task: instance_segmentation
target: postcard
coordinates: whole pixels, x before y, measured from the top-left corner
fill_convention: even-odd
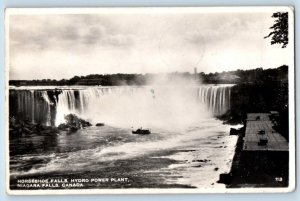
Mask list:
[[[7,193],[16,195],[35,194],[136,194],[171,193],[215,193],[292,192],[295,187],[295,110],[294,73],[294,11],[292,7],[171,7],[107,8],[7,8],[5,18],[6,110],[5,114],[6,124],[5,136],[6,144],[6,183]]]

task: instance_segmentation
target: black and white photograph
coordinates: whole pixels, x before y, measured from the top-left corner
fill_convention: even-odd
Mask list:
[[[6,187],[9,194],[96,194],[207,193],[291,192],[295,187],[295,115],[294,68],[294,9],[288,6],[258,7],[187,7],[91,8],[10,8],[5,10],[6,120]]]

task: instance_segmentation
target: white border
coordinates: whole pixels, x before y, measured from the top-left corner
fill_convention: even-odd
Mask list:
[[[205,193],[209,194],[216,193],[284,193],[294,191],[296,186],[295,181],[296,172],[295,171],[295,118],[295,73],[294,25],[294,8],[291,6],[244,6],[242,7],[158,7],[129,7],[123,8],[119,7],[93,8],[7,8],[5,11],[5,113],[4,111],[5,120],[6,168],[6,192],[11,195],[51,195],[74,194],[192,194]],[[200,13],[216,13],[221,12],[225,13],[256,12],[265,12],[270,11],[274,12],[275,8],[281,11],[288,12],[289,14],[289,44],[287,47],[290,51],[288,79],[289,89],[289,186],[285,188],[251,188],[219,189],[206,188],[200,189],[171,188],[171,189],[146,188],[122,189],[79,189],[57,190],[11,190],[9,187],[9,131],[9,111],[8,113],[9,105],[8,101],[9,91],[9,41],[9,15],[25,15],[54,14],[99,14],[144,13],[152,13],[150,14],[161,13],[175,14],[182,13]]]

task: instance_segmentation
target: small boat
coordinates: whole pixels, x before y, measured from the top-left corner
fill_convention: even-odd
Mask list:
[[[99,127],[106,125],[103,123],[97,123],[96,126]]]
[[[140,128],[134,131],[132,131],[132,134],[136,134],[145,135],[151,134],[150,130],[148,129],[144,129]]]

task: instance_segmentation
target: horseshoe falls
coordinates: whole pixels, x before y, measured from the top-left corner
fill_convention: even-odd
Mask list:
[[[95,86],[58,86],[10,87],[9,94],[9,118],[24,119],[34,125],[57,126],[65,121],[64,116],[71,113],[92,123],[93,126],[81,129],[71,134],[65,131],[61,131],[57,134],[47,134],[33,133],[10,139],[10,157],[11,189],[16,188],[18,180],[26,178],[34,179],[53,178],[79,178],[83,179],[104,178],[128,178],[126,183],[85,183],[83,188],[161,188],[226,188],[223,184],[217,183],[220,173],[229,172],[237,138],[229,135],[230,126],[225,124],[215,117],[223,114],[230,109],[231,85],[170,86],[115,86],[111,87]],[[151,135],[133,135],[132,131],[141,127],[151,129]],[[104,123],[104,127],[94,126],[98,123]]]
[[[198,87],[157,87],[153,86],[141,87],[76,87],[72,88],[60,87],[46,87],[42,88],[34,87],[16,87],[10,90],[9,97],[10,97],[11,113],[29,119],[35,123],[41,123],[47,125],[58,125],[64,122],[64,116],[68,114],[73,113],[88,119],[92,122],[107,120],[115,123],[113,119],[120,119],[117,117],[123,117],[126,119],[131,116],[139,116],[144,115],[144,121],[146,114],[150,121],[154,121],[154,117],[168,117],[176,115],[186,116],[194,115],[198,112],[205,116],[209,115],[216,116],[224,114],[230,107],[230,94],[232,85],[202,85]],[[190,117],[184,119],[192,119]]]

